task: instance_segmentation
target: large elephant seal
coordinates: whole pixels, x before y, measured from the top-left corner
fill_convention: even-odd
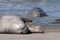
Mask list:
[[[0,33],[15,33],[20,34],[21,33],[25,34],[30,33],[30,30],[28,28],[20,18],[20,17],[13,15],[4,15],[0,17]]]
[[[39,17],[43,17],[48,15],[46,14],[45,13],[41,8],[36,7],[34,8],[28,13],[26,17],[31,17],[29,18],[36,17],[34,18]]]
[[[32,33],[44,33],[44,28],[42,26],[36,25],[35,25],[31,22],[27,22],[25,23],[29,29]]]

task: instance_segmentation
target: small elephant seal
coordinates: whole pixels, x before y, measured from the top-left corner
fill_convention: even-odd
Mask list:
[[[21,34],[26,34],[30,33],[30,30],[28,28],[20,18],[20,17],[13,15],[4,15],[0,17],[0,33],[10,33],[8,34],[12,33],[17,34],[23,33]]]
[[[43,17],[48,15],[46,14],[45,13],[41,8],[36,7],[34,8],[28,13],[26,17],[31,17],[29,18],[36,17],[34,18],[39,17]]]
[[[25,23],[29,29],[32,33],[44,33],[44,28],[41,26],[35,25],[31,22],[27,22]]]

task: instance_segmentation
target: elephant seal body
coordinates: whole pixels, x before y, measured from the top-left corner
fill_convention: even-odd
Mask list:
[[[20,17],[12,15],[3,15],[5,16],[1,16],[0,21],[0,33],[18,33],[16,34],[24,33],[25,34],[30,32],[28,28],[20,18]]]
[[[41,26],[35,25],[31,23],[33,22],[27,22],[25,23],[31,32],[36,33],[44,33],[44,28]]]
[[[27,15],[27,17],[31,18],[33,17],[37,18],[35,17],[42,17],[47,16],[43,10],[40,8],[36,7],[32,9]]]

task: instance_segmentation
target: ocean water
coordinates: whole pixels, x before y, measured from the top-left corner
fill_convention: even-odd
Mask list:
[[[46,12],[47,15],[50,15],[47,17],[42,17],[34,19],[33,18],[33,23],[37,25],[42,25],[46,27],[59,27],[60,25],[60,24],[50,24],[55,21],[53,20],[59,19],[60,17],[60,2],[53,1],[47,2],[49,1],[45,2],[47,1],[39,2],[34,2],[30,3],[32,2],[26,2],[28,3],[20,1],[23,3],[17,2],[19,1],[15,2],[11,2],[8,0],[9,1],[4,0],[0,0],[0,14],[10,14],[24,17],[30,12],[28,11],[31,11],[34,7],[38,7],[42,9]]]

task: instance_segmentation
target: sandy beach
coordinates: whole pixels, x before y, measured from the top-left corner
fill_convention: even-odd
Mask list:
[[[0,16],[2,16],[2,15],[7,15],[8,14],[8,15],[15,15],[20,17],[21,16],[22,18],[25,18],[26,15],[30,12],[30,9],[32,11],[32,8],[34,8],[34,7],[38,7],[44,10],[45,13],[48,15],[47,17],[43,17],[42,18],[40,17],[40,18],[36,18],[37,19],[33,18],[33,16],[31,18],[34,21],[33,23],[35,23],[37,25],[38,24],[38,25],[42,25],[42,27],[47,27],[44,29],[45,33],[32,33],[32,34],[0,34],[0,40],[60,40],[60,24],[50,24],[55,21],[56,19],[60,19],[60,0],[42,0],[42,2],[41,3],[39,2],[40,0],[39,0],[36,2],[36,0],[30,0],[30,2],[26,0],[26,1],[25,0],[22,1],[22,0],[21,0],[21,2],[17,1],[14,0],[14,1],[11,0],[12,2],[9,1],[9,0],[0,0]],[[10,23],[7,23],[7,25]],[[36,13],[38,13],[37,11]],[[14,19],[14,18],[11,18]],[[33,1],[31,2],[31,1]],[[0,20],[2,20],[0,19]],[[15,21],[14,22],[15,23]],[[34,14],[35,15],[35,14]],[[39,14],[38,14],[39,15]],[[9,17],[8,17],[9,18]],[[5,21],[5,20],[4,20]],[[1,22],[1,21],[0,21]],[[3,22],[3,21],[2,21]],[[9,21],[10,22],[10,21]],[[13,22],[12,22],[13,23]],[[20,23],[20,22],[19,22]],[[6,23],[5,23],[6,24]],[[1,24],[0,24],[1,25]],[[9,27],[9,26],[8,26]],[[50,28],[49,28],[50,27]]]
[[[47,33],[39,33],[27,34],[0,34],[0,40],[60,40],[60,33],[58,32],[51,32]]]

